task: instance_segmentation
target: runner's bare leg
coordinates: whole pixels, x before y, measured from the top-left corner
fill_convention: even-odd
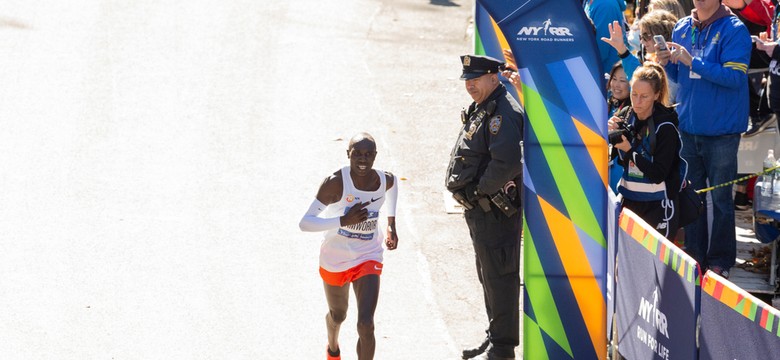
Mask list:
[[[338,340],[340,327],[342,323],[346,318],[348,306],[349,294],[349,283],[346,284],[340,287],[323,283],[326,297],[328,303],[329,311],[326,315],[326,324],[328,335],[328,346],[332,352],[339,350],[339,345]]]
[[[357,330],[359,337],[357,345],[358,360],[369,360],[373,359],[375,351],[374,320],[374,315],[378,300],[380,281],[380,276],[375,274],[361,277],[353,282],[353,286],[358,305],[358,315]]]

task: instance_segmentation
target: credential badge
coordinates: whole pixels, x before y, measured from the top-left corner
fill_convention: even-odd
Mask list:
[[[465,66],[470,66],[470,58],[467,54],[465,57],[464,55],[463,64]]]

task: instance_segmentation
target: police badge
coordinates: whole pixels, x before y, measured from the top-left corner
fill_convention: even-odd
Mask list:
[[[502,120],[502,116],[498,115],[490,119],[489,126],[489,130],[491,134],[496,135],[497,135],[498,132],[500,128]]]
[[[469,125],[469,130],[464,135],[465,138],[469,140],[472,140],[473,135],[476,131],[479,125],[479,123],[477,122],[472,122],[470,126]]]

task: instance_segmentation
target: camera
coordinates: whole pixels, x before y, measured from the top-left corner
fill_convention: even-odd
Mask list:
[[[624,135],[629,142],[633,139],[639,137],[634,126],[624,121],[616,122],[617,127],[619,128],[608,132],[608,143],[614,146],[622,142],[621,136]]]

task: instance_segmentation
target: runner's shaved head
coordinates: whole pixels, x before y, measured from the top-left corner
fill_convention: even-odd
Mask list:
[[[365,132],[361,132],[353,136],[350,140],[348,147],[348,151],[352,149],[356,143],[366,140],[373,144],[374,149],[376,149],[376,144],[374,138],[369,134]]]

